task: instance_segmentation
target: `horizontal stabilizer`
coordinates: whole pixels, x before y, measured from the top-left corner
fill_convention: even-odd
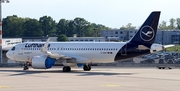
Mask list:
[[[163,45],[163,46],[165,49],[171,47],[176,46],[172,44],[168,45]]]

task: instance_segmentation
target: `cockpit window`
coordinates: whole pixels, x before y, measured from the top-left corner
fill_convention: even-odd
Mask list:
[[[15,47],[14,47],[10,50],[14,51],[15,49]]]

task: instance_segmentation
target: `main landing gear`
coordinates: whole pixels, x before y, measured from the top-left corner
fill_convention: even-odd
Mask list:
[[[91,70],[91,66],[89,65],[84,65],[83,70],[86,71],[90,71]]]
[[[64,66],[63,68],[63,72],[70,72],[71,71],[71,67],[69,66]],[[89,65],[84,65],[83,68],[84,71],[90,71],[91,70],[91,66]]]
[[[163,66],[158,66],[158,69],[164,69],[169,68],[167,69],[172,69],[172,67],[168,66],[169,67]]]
[[[23,70],[28,70],[30,68],[28,67],[29,63],[27,62],[25,63],[24,64]]]
[[[63,72],[70,72],[71,70],[70,66],[64,66],[63,68]]]

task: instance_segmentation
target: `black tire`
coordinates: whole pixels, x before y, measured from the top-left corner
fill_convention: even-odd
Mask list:
[[[88,71],[92,70],[91,69],[91,66],[89,64],[88,67],[89,68]]]
[[[63,72],[67,72],[67,69],[64,65],[63,70]]]
[[[23,70],[27,70],[24,66]]]
[[[71,67],[68,66],[67,69],[68,67],[68,72],[72,71],[71,70]]]
[[[24,62],[24,66],[23,70],[28,70],[30,68],[28,67],[29,63],[27,61],[25,64]]]
[[[86,71],[90,71],[91,70],[91,66],[89,65],[84,65],[83,70]]]
[[[83,70],[86,71],[88,70],[86,69],[88,69],[86,65],[84,65]]]
[[[168,67],[168,69],[173,69],[170,67]]]
[[[28,70],[29,69],[28,66],[24,66],[23,70]]]
[[[70,72],[71,70],[72,69],[68,66],[64,66],[63,68],[63,72]]]

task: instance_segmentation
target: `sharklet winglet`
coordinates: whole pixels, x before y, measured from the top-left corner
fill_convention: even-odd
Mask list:
[[[48,38],[44,46],[42,47],[41,52],[47,52],[47,48],[49,43],[50,38]]]

